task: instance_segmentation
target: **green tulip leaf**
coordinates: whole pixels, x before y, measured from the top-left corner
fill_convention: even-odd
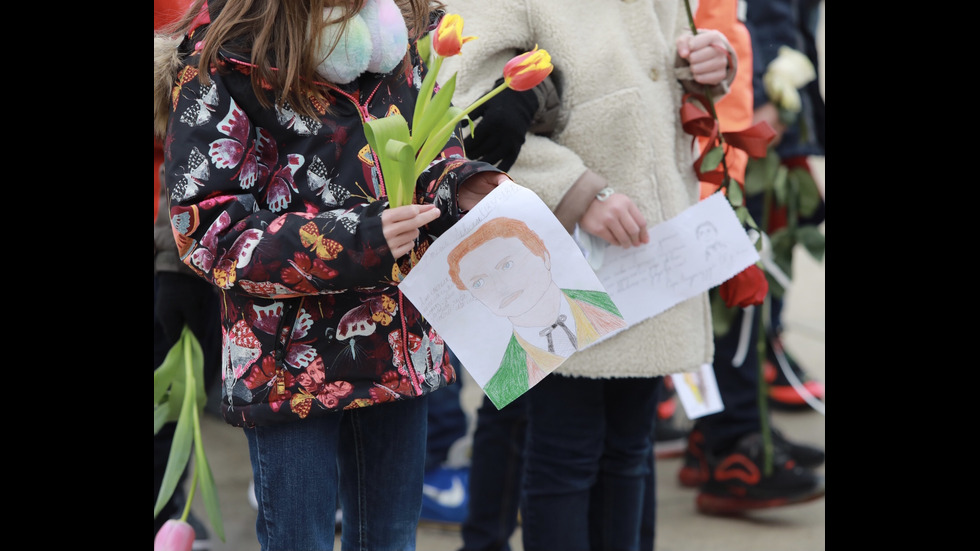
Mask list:
[[[158,434],[160,430],[168,420],[170,413],[170,406],[169,402],[164,402],[161,404],[154,406],[154,435]]]
[[[189,356],[184,356],[190,360],[194,376],[196,404],[199,409],[205,407],[207,400],[207,394],[204,385],[203,367],[204,363],[204,357],[203,350],[198,340],[186,324],[182,330],[181,339],[186,340],[186,344],[189,348]]]
[[[412,120],[412,127],[417,129],[428,110],[429,103],[432,99],[432,95],[443,60],[442,56],[436,55],[429,70],[423,79],[421,88],[417,97]]]
[[[186,345],[185,355],[187,359],[185,371],[188,382],[187,396],[183,400],[161,486],[154,509],[154,517],[156,517],[173,494],[179,481],[181,475],[185,469],[190,455],[193,436],[194,411],[196,403],[195,390],[196,386],[190,363],[190,355],[189,346]]]
[[[172,390],[166,404],[166,421],[176,420],[176,426],[171,448],[154,511],[155,517],[173,494],[190,457],[191,445],[193,441],[196,413],[205,406],[207,398],[203,384],[203,352],[199,343],[191,330],[185,325],[178,340],[168,353],[164,363],[170,361],[179,363],[176,369],[183,375],[179,377],[175,376],[172,388],[179,386],[183,388],[176,392]],[[155,410],[155,434],[158,430],[159,417],[165,412]]]
[[[416,42],[418,52],[421,60],[424,65],[429,65],[431,61],[430,59],[431,53],[431,34],[426,34]]]
[[[225,538],[216,485],[207,459],[199,422],[199,411],[193,411],[194,419],[195,472],[199,482],[202,495],[211,525],[220,539],[224,542]]]
[[[389,202],[392,207],[396,207],[411,204],[414,198],[416,180],[413,176],[414,149],[404,141],[392,139],[385,144],[385,152],[389,162],[384,171],[386,184],[389,194]],[[388,177],[397,173],[398,186],[392,186],[388,184]],[[396,192],[394,201],[391,197]]]
[[[186,379],[184,367],[184,358],[185,346],[189,348],[191,366],[197,376],[196,389],[197,402],[200,407],[204,407],[207,398],[203,382],[203,351],[198,341],[189,328],[185,325],[178,340],[169,351],[162,364],[154,370],[154,405],[157,406],[165,402],[170,406],[165,410],[168,416],[165,422],[173,422],[177,420],[184,398],[186,390]],[[155,409],[154,415],[159,415]],[[159,432],[156,428],[154,433]]]
[[[440,129],[433,133],[425,142],[415,160],[415,176],[416,178],[422,174],[445,146],[456,127],[463,116],[463,109],[453,106],[449,106],[435,127]]]
[[[181,350],[177,343],[168,352],[163,362],[154,371],[154,405],[158,405],[165,401],[172,401],[179,404],[182,400],[184,386]],[[173,388],[176,383],[177,388]]]
[[[364,128],[367,141],[379,159],[380,169],[391,206],[400,206],[404,204],[405,195],[404,190],[405,184],[401,179],[403,171],[398,165],[398,158],[390,156],[388,145],[391,140],[407,144],[410,138],[407,122],[399,113],[387,117],[366,122]],[[414,180],[411,180],[411,185],[414,190]]]
[[[456,84],[456,76],[455,72],[452,76],[434,97],[428,107],[424,116],[420,118],[415,118],[413,123],[411,140],[410,142],[414,152],[421,150],[430,133],[436,128],[446,110],[450,107]]]
[[[717,168],[721,161],[724,155],[724,151],[723,147],[719,145],[714,147],[705,154],[702,160],[701,167],[701,173],[705,173],[710,172]]]

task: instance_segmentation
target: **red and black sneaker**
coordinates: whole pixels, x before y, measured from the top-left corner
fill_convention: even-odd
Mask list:
[[[768,386],[770,403],[775,407],[785,410],[797,410],[810,407],[806,399],[791,381],[784,370],[788,368],[795,377],[803,392],[807,393],[815,399],[822,402],[824,398],[824,384],[810,378],[784,348],[778,334],[767,339],[766,354],[763,373]]]
[[[733,515],[752,510],[779,507],[812,501],[825,495],[825,482],[823,476],[799,465],[784,451],[777,446],[773,446],[772,474],[765,476],[763,470],[764,454],[761,434],[754,433],[742,437],[730,453],[716,458],[709,458],[709,480],[702,485],[696,499],[696,505],[699,512],[711,515]]]
[[[678,473],[679,483],[685,487],[697,487],[707,482],[709,478],[709,470],[704,448],[704,435],[697,429],[692,429],[689,435],[682,466]],[[825,462],[825,452],[821,449],[810,445],[791,442],[776,428],[770,427],[773,446],[780,449],[800,466],[807,469],[815,468]]]
[[[687,487],[698,487],[709,479],[708,466],[704,450],[704,435],[699,429],[692,429],[689,434],[686,448],[684,454],[683,464],[678,473],[678,477],[681,485]]]

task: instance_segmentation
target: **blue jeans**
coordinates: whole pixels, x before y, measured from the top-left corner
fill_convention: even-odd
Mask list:
[[[552,374],[528,392],[529,417],[522,505],[522,530],[524,551],[587,551],[591,549],[634,551],[639,548],[645,488],[644,480],[651,468],[652,430],[660,380],[653,378],[586,379]]]
[[[466,435],[468,424],[461,402],[461,394],[463,377],[461,364],[455,354],[450,350],[450,360],[457,373],[457,379],[455,383],[428,395],[428,429],[426,444],[425,473],[436,469],[446,462],[450,449],[455,442]]]
[[[463,544],[461,551],[510,551],[509,540],[516,528],[523,472],[523,456],[527,423],[527,394],[521,396],[500,410],[485,395],[477,414],[472,446],[472,455],[469,484],[469,510],[461,529]]]
[[[338,495],[343,511],[341,545],[344,550],[410,551],[415,549],[416,531],[420,514],[425,450],[427,399],[423,397],[382,404],[294,422],[245,429],[259,506],[255,529],[262,551],[332,551],[335,537],[335,517]]]

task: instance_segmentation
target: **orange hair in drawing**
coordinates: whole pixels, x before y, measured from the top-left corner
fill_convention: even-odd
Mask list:
[[[448,255],[449,273],[456,287],[461,290],[467,290],[459,274],[460,270],[459,262],[467,254],[492,239],[499,238],[517,238],[534,254],[548,262],[550,256],[543,240],[521,220],[499,217],[486,222],[456,246]]]

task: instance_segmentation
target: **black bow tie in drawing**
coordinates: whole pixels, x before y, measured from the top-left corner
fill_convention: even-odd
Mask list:
[[[548,347],[548,351],[551,353],[555,353],[552,332],[559,326],[561,326],[573,347],[577,350],[577,338],[568,327],[564,323],[567,318],[565,314],[560,314],[555,323],[540,331],[539,335],[542,336],[547,337]]]

